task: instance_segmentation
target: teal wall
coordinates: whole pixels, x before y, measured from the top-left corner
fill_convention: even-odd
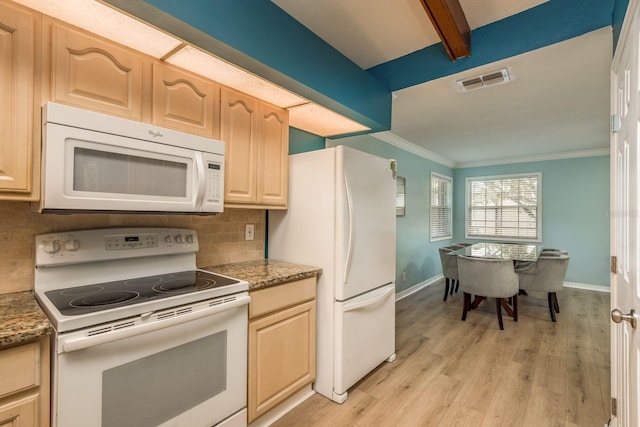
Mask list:
[[[289,154],[291,155],[325,148],[325,138],[299,129],[291,127],[289,129]]]
[[[455,169],[453,198],[454,206],[453,220],[454,240],[463,242],[465,233],[464,215],[465,203],[465,178],[469,177],[534,172],[542,172],[542,242],[545,247],[568,249],[571,259],[565,281],[583,284],[609,287],[609,196],[610,192],[609,163],[609,156],[590,157],[459,169]]]
[[[451,242],[447,240],[430,243],[429,233],[429,207],[430,173],[433,171],[453,178],[453,169],[412,154],[371,136],[363,135],[327,141],[327,146],[344,145],[382,157],[396,159],[398,163],[398,175],[406,178],[406,215],[397,218],[396,257],[396,293],[404,290],[441,274],[442,270],[438,251],[439,247],[447,245]],[[402,271],[406,272],[406,281],[402,280]]]

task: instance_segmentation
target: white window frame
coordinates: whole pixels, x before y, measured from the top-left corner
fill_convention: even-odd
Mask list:
[[[430,220],[429,218],[430,232],[430,241],[432,242],[444,240],[448,240],[452,238],[452,212],[453,210],[452,201],[453,181],[451,177],[434,172],[431,172],[430,176],[429,195],[429,212]],[[447,234],[445,234],[434,236],[434,229],[440,229],[444,227],[434,227],[433,221],[435,221],[434,214],[434,209],[440,208],[440,206],[433,203],[433,190],[434,178],[441,180],[446,181],[447,185],[446,187],[445,202],[446,203],[445,208],[448,208],[447,217],[448,225]]]
[[[471,239],[489,240],[502,241],[529,242],[541,242],[542,236],[542,172],[531,172],[533,173],[510,174],[489,176],[467,177],[465,181],[465,239]],[[537,177],[536,214],[536,234],[535,238],[530,238],[514,236],[477,235],[469,233],[471,187],[471,183],[477,181],[485,181],[500,180],[517,179],[524,177]]]

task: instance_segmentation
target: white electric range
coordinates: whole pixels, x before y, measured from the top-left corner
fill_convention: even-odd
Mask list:
[[[36,298],[54,326],[55,332],[53,337],[52,426],[64,427],[74,425],[93,426],[246,426],[246,379],[248,282],[196,269],[195,255],[199,247],[196,231],[176,228],[147,228],[143,227],[84,230],[48,234],[36,236],[36,265],[34,283]]]

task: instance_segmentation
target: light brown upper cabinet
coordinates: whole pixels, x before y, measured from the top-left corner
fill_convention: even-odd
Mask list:
[[[287,203],[288,149],[288,115],[287,111],[265,103],[245,94],[226,88],[221,89],[221,130],[220,137],[226,144],[225,169],[225,207],[251,207],[273,209],[286,209]]]
[[[150,82],[151,60],[143,55],[100,38],[54,21],[49,28],[51,40],[51,100],[92,110],[139,121],[147,121],[143,115],[144,102],[151,102],[142,96],[146,89],[143,85],[143,79]]]
[[[153,124],[207,137],[219,138],[219,124],[220,86],[209,80],[168,64],[156,62],[153,65],[153,111],[152,116]]]
[[[286,110],[262,103],[259,109],[259,133],[260,143],[258,149],[258,170],[257,174],[258,192],[258,202],[269,207],[287,208],[288,182],[288,152],[289,146],[288,139],[289,135],[288,114]]]
[[[0,1],[0,95],[0,158],[0,199],[27,200],[35,200],[38,196],[37,186],[34,190],[33,183],[39,176],[39,146],[33,142],[40,139],[39,120],[35,120],[34,111],[34,93],[39,87],[35,82],[34,68],[39,64],[35,40],[39,31],[40,14],[6,1]],[[41,116],[37,110],[37,117]]]

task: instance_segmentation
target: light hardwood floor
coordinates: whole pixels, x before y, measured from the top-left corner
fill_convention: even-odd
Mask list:
[[[609,420],[610,402],[609,327],[609,294],[566,288],[558,296],[560,310],[557,323],[551,323],[546,295],[535,293],[519,297],[519,320],[515,324],[512,318],[504,317],[505,331],[499,331],[494,300],[485,301],[462,322],[462,293],[453,294],[443,303],[444,284],[439,282],[396,303],[396,338],[397,360],[393,363],[384,363],[349,390],[348,401],[339,405],[317,394],[308,399],[275,423],[274,427],[301,426],[310,427],[369,426],[566,426],[588,426],[601,427]]]

